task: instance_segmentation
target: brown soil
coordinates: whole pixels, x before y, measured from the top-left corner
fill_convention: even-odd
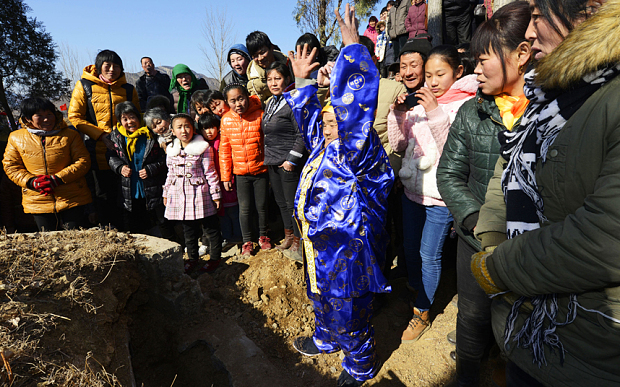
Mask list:
[[[226,316],[233,316],[246,333],[269,357],[272,362],[286,374],[291,375],[293,385],[320,386],[333,386],[341,371],[342,352],[310,358],[298,354],[291,346],[293,338],[302,335],[311,336],[314,329],[314,315],[312,306],[306,295],[302,265],[288,259],[274,249],[244,260],[237,256],[227,260],[226,265],[211,276],[203,275],[199,279],[204,294],[209,297],[209,310],[219,311]],[[441,300],[436,305],[435,319],[431,329],[416,343],[400,345],[400,336],[411,316],[406,302],[399,299],[398,295],[405,291],[405,280],[394,280],[393,292],[384,298],[386,304],[373,319],[378,353],[384,363],[378,376],[365,385],[396,386],[442,386],[450,380],[454,371],[454,361],[448,356],[454,348],[446,339],[446,335],[455,328],[456,310],[455,303],[450,303],[454,290],[444,289]],[[443,281],[446,288],[447,281]]]
[[[207,274],[198,278],[210,312],[209,319],[218,319],[218,315],[233,317],[246,333],[267,355],[277,368],[290,378],[290,385],[319,386],[333,386],[341,371],[342,352],[309,358],[296,353],[291,344],[293,339],[301,335],[311,335],[314,328],[313,307],[307,297],[301,264],[288,259],[275,250],[260,252],[247,260],[235,255],[212,275]],[[451,380],[455,372],[455,363],[448,354],[455,348],[446,339],[446,335],[455,328],[457,310],[455,294],[454,245],[446,248],[448,257],[444,263],[444,272],[434,307],[431,311],[434,319],[432,326],[417,343],[400,345],[400,337],[412,313],[401,295],[407,293],[404,278],[392,281],[393,291],[383,297],[384,305],[372,320],[379,355],[384,363],[378,376],[364,385],[371,386],[443,386]],[[490,385],[490,367],[485,367],[484,385]]]
[[[3,361],[0,371],[0,380],[3,386],[116,386],[128,384],[127,372],[115,372],[127,366],[128,354],[120,344],[126,342],[126,337],[117,336],[127,322],[121,313],[127,300],[139,284],[135,270],[130,269],[135,251],[132,237],[122,233],[99,231],[87,231],[10,237],[0,233],[0,342]]]
[[[196,279],[204,297],[201,308],[186,316],[179,315],[175,306],[152,292],[147,291],[143,273],[134,258],[139,252],[132,237],[122,233],[98,231],[85,231],[10,238],[0,235],[0,352],[7,362],[0,364],[0,386],[128,386],[131,377],[145,387],[255,385],[230,377],[234,370],[227,369],[215,355],[219,345],[215,339],[237,334],[238,326],[259,349],[272,370],[261,385],[286,386],[334,386],[341,371],[342,352],[308,358],[297,353],[291,346],[292,339],[300,335],[311,335],[314,328],[314,313],[306,294],[302,264],[287,259],[274,249],[245,259],[235,255],[229,256],[213,274],[203,274]],[[455,365],[449,354],[454,348],[445,338],[455,327],[456,316],[454,259],[448,258],[444,260],[444,273],[432,312],[434,320],[431,329],[416,343],[400,345],[400,336],[412,314],[402,296],[406,291],[404,278],[392,281],[393,291],[381,300],[384,304],[373,319],[378,353],[383,363],[378,376],[364,385],[371,386],[443,386],[453,378]],[[197,284],[182,274],[181,280],[170,285],[172,290]],[[495,364],[496,353],[491,365],[485,367],[483,385],[490,386],[490,371]],[[448,245],[446,256],[454,257]],[[208,332],[198,341],[199,332]]]

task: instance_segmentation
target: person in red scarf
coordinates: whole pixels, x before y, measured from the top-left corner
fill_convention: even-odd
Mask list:
[[[470,100],[461,107],[450,130],[438,168],[437,177],[439,192],[455,220],[458,237],[457,268],[458,315],[456,336],[457,346],[456,353],[458,386],[478,386],[480,362],[491,337],[491,300],[477,284],[470,269],[471,256],[482,250],[480,242],[473,235],[480,209],[485,200],[485,194],[500,152],[500,144],[496,133],[506,130],[510,131],[518,125],[528,103],[523,91],[525,68],[531,57],[530,44],[524,36],[531,17],[527,2],[514,2],[502,8],[487,22],[478,29],[473,38],[471,46],[472,53],[477,62],[475,72],[480,83],[476,98]]]

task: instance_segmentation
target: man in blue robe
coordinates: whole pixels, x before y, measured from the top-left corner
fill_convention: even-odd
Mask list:
[[[389,292],[391,289],[382,273],[388,237],[385,227],[388,195],[392,186],[394,177],[388,158],[372,125],[376,111],[379,74],[367,49],[359,43],[354,9],[347,4],[345,10],[345,21],[336,13],[345,45],[334,66],[320,68],[318,83],[294,90],[285,96],[294,113],[307,148],[311,153],[302,174],[295,200],[295,216],[299,223],[304,241],[305,265],[308,297],[313,301],[315,313],[315,331],[313,337],[298,337],[293,345],[301,353],[310,356],[343,350],[345,357],[342,364],[344,369],[338,380],[338,386],[359,386],[366,380],[373,378],[379,369],[374,340],[374,332],[370,322],[373,312],[374,293]],[[296,58],[291,58],[296,77],[304,77],[317,67],[305,57],[312,58],[315,50],[308,55],[298,47]],[[322,109],[316,94],[319,87],[330,86],[331,102]]]

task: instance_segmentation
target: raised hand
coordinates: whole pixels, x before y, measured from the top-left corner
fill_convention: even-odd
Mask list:
[[[345,6],[344,18],[341,16],[338,8],[335,9],[335,15],[339,25],[341,32],[342,41],[345,46],[359,43],[359,31],[358,33],[359,22],[356,18],[355,11],[355,7],[347,3]]]
[[[302,78],[310,78],[310,74],[319,67],[320,67],[320,63],[313,61],[317,53],[317,47],[313,48],[308,55],[308,44],[304,44],[303,50],[299,44],[296,48],[297,50],[295,55],[291,52],[289,52],[289,58],[295,77]]]
[[[331,73],[335,64],[336,63],[330,61],[324,66],[319,69],[317,77],[317,83],[319,87],[329,87],[330,83],[330,79]]]

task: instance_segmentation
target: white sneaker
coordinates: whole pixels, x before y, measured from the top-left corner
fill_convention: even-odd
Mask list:
[[[201,256],[206,255],[209,251],[209,247],[204,245],[201,245],[199,248],[199,256]]]

